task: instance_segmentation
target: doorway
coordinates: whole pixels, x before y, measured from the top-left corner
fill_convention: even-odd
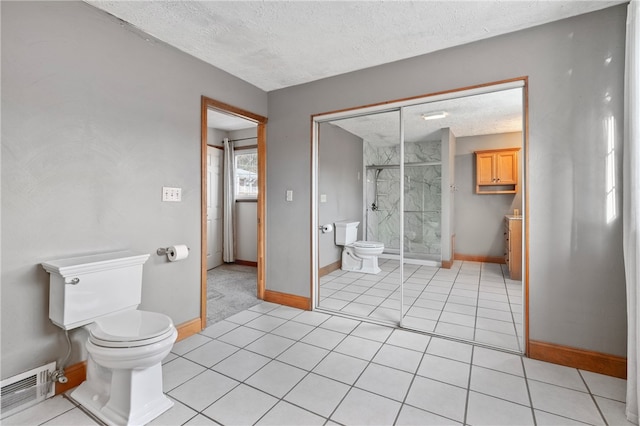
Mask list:
[[[526,259],[526,192],[524,167],[526,162],[526,78],[511,80],[333,113],[320,114],[313,117],[313,174],[312,195],[313,307],[318,309],[521,353],[527,350],[527,272],[524,264],[522,278],[510,276],[512,256],[504,256],[506,221],[518,228],[521,239],[509,243],[518,246],[518,263]],[[480,150],[510,150],[518,164],[520,177],[516,183],[498,179],[478,189],[475,162]],[[363,267],[371,261],[365,255],[358,260],[358,247],[380,247],[384,248],[378,256],[378,271]],[[348,241],[336,232],[346,222],[358,228]],[[353,158],[344,167],[338,162],[346,157]],[[458,226],[459,217],[465,217],[465,227]],[[330,180],[340,177],[340,186]]]
[[[221,102],[203,96],[201,106],[201,200],[201,328],[240,311],[264,298],[265,196],[266,154],[266,118]]]

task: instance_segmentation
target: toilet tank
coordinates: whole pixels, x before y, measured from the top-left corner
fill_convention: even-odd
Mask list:
[[[99,317],[127,309],[136,309],[141,300],[143,266],[150,254],[142,254],[129,251],[121,251],[43,262],[42,266],[50,275],[49,316],[53,323],[66,330],[76,328],[90,323]]]
[[[351,244],[357,241],[357,231],[359,222],[350,222],[347,221],[343,222],[335,222],[335,241],[336,245],[344,245]]]

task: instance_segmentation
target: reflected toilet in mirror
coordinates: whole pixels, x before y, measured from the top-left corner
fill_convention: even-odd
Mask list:
[[[378,256],[383,253],[384,247],[383,243],[371,241],[357,241],[357,234],[359,222],[356,221],[352,222],[335,222],[335,243],[339,246],[343,246],[341,269],[345,271],[357,272],[371,274],[378,274],[381,270],[378,265]]]

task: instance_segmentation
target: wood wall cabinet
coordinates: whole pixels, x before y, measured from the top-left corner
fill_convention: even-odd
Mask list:
[[[505,239],[505,262],[508,267],[510,279],[515,280],[522,280],[522,216],[515,216],[507,215],[505,218],[505,229],[504,233]]]
[[[518,192],[518,152],[521,148],[511,148],[507,149],[476,151],[476,194],[506,194]]]

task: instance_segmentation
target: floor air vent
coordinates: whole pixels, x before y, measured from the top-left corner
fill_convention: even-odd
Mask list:
[[[1,405],[0,418],[4,418],[54,395],[55,391],[55,386],[49,380],[50,375],[55,369],[55,362],[43,366],[0,381],[1,388],[0,397]]]

